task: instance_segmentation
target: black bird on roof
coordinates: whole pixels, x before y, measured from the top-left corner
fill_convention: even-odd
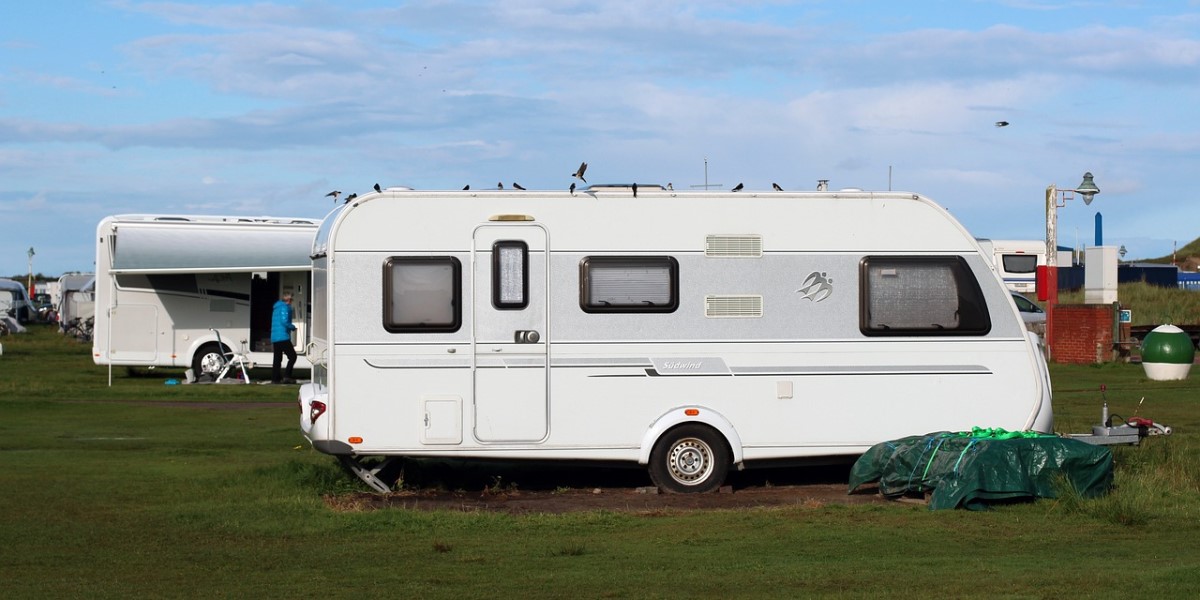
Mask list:
[[[512,185],[513,188],[519,190],[525,190],[525,188],[515,181]]]
[[[673,184],[669,182],[667,185],[667,190],[673,191]]]
[[[373,188],[376,192],[381,192],[382,190],[381,186],[377,183],[376,183]]]
[[[585,183],[586,183],[586,179],[584,178],[584,174],[588,166],[587,162],[582,162],[580,166],[577,170],[572,176],[579,179]]]
[[[470,185],[468,184],[462,188],[463,191],[467,191],[470,189]]]
[[[503,184],[502,182],[498,182],[498,189],[503,190],[504,188]]]
[[[1009,121],[997,121],[996,123],[995,121],[995,126],[999,128],[1001,127],[1005,127],[1009,125]]]
[[[772,183],[772,188],[776,191],[784,191],[783,188],[776,183]]]
[[[638,185],[635,183],[631,184],[633,196],[635,198],[637,197],[638,189]]]
[[[573,181],[570,185],[569,190],[570,194],[573,196],[575,194],[576,186],[576,185]]]
[[[325,195],[325,197],[332,197],[335,204],[341,192],[337,190],[334,190]]]
[[[743,183],[740,183],[733,187],[731,191],[733,192],[737,192],[742,190],[744,186],[743,187]]]

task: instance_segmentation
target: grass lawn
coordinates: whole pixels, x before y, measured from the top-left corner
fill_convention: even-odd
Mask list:
[[[935,511],[908,504],[808,505],[774,509],[640,513],[593,512],[527,516],[403,510],[333,511],[322,497],[365,489],[340,471],[332,458],[310,450],[299,433],[294,386],[163,385],[175,373],[114,371],[114,385],[108,388],[106,370],[91,363],[88,347],[62,338],[48,328],[36,326],[30,334],[0,338],[0,586],[5,598],[256,597],[584,598],[767,597],[1195,597],[1200,582],[1200,373],[1183,382],[1148,382],[1138,365],[1052,366],[1059,431],[1082,432],[1099,420],[1102,397],[1113,414],[1148,416],[1174,427],[1175,434],[1116,450],[1116,489],[1101,500],[1067,498],[1002,506],[986,512]]]

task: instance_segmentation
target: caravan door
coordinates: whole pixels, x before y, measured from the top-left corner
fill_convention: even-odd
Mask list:
[[[472,327],[474,398],[474,436],[480,442],[537,442],[548,436],[549,341],[547,256],[548,234],[541,225],[527,222],[481,224],[475,231],[472,258]]]

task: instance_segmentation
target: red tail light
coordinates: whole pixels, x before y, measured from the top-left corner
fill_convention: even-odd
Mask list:
[[[309,422],[314,423],[322,415],[323,415],[327,408],[326,404],[315,400],[311,402],[310,407]]]

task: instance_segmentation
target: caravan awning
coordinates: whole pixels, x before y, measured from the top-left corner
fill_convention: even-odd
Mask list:
[[[187,273],[212,272],[298,271],[311,269],[310,255],[317,225],[313,223],[252,223],[240,222],[218,223],[206,222],[151,221],[147,222],[115,222],[111,235],[112,274],[131,273]]]

